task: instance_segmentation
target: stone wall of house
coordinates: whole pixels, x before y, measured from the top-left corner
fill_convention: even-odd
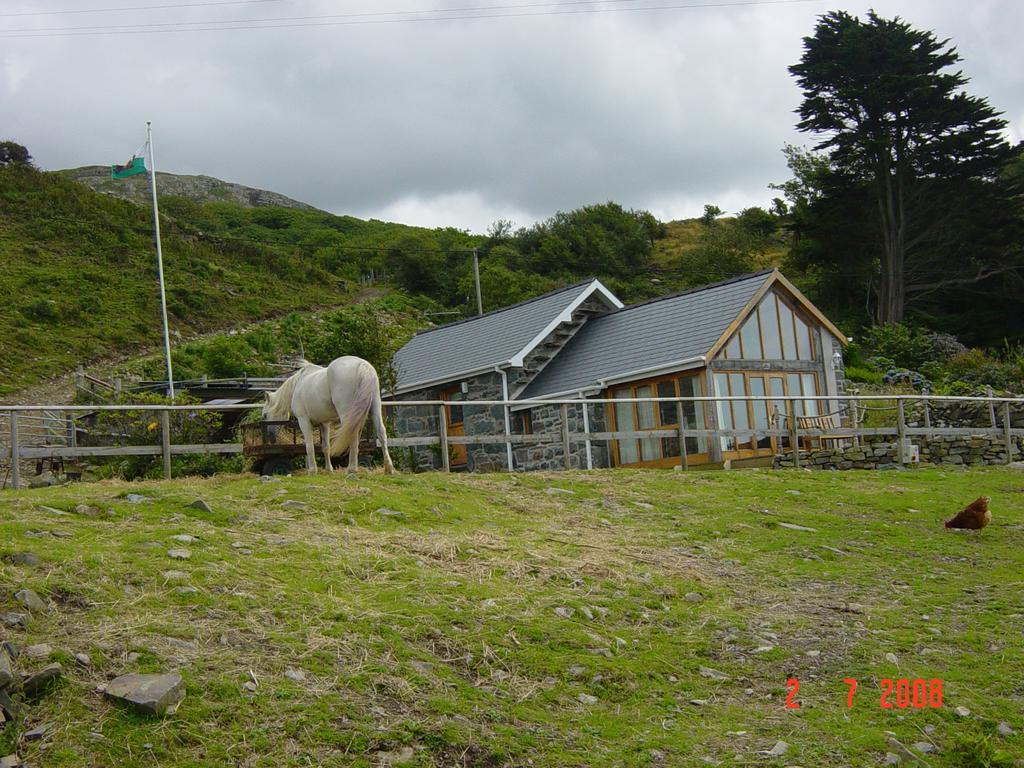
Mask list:
[[[529,443],[516,446],[514,452],[516,469],[527,471],[565,469],[561,406],[556,404],[531,409],[532,434],[538,437],[549,436],[544,442]],[[611,467],[610,443],[594,441],[591,446],[593,468]],[[589,407],[589,424],[591,432],[606,431],[607,424],[605,403],[595,403]],[[586,442],[571,442],[570,462],[572,469],[587,469]],[[569,405],[568,410],[569,428],[572,433],[584,433],[583,405]]]
[[[474,405],[472,401],[489,400],[502,400],[504,396],[501,375],[495,371],[466,379],[467,390],[463,404],[464,435],[501,435],[505,433],[504,409],[501,405],[491,406]],[[437,436],[440,430],[439,406],[398,406],[389,414],[395,437]],[[398,449],[392,452],[395,460],[402,468],[410,470],[440,469],[443,465],[439,444]],[[507,469],[507,454],[504,444],[492,445],[467,445],[467,469],[471,471],[498,471]],[[405,393],[392,399],[397,401],[440,400],[442,387],[435,387]]]
[[[919,449],[921,463],[949,465],[995,465],[1007,463],[1006,443],[1002,438],[979,436],[953,436],[915,437],[912,441]],[[800,456],[801,466],[813,469],[843,470],[852,469],[882,469],[893,468],[898,465],[897,443],[878,441],[855,447],[801,451]],[[792,452],[788,452],[774,457],[774,468],[793,468],[794,464]],[[1011,461],[1019,460],[1024,454],[1024,441],[1018,438],[1013,440]]]
[[[398,406],[386,409],[390,432],[396,437],[438,436],[439,432],[439,408],[435,406]],[[395,448],[390,450],[394,462],[401,471],[414,471],[440,468],[442,464],[439,446],[427,446]],[[412,400],[438,400],[440,396],[440,388],[430,388],[388,398],[395,401]]]
[[[465,435],[501,436],[505,434],[505,408],[499,405],[487,406],[472,405],[472,401],[487,400],[504,400],[502,376],[495,372],[478,376],[468,380],[468,389],[463,406],[464,424]],[[467,446],[467,467],[469,471],[502,471],[508,469],[507,450],[504,444]]]
[[[824,337],[831,341],[829,347],[825,351],[824,365],[827,366],[833,365],[836,387],[836,393],[841,396],[847,392],[847,386],[845,372],[845,364],[842,359],[843,351],[843,346],[841,342],[829,333],[822,332]],[[832,360],[836,360],[834,365]]]

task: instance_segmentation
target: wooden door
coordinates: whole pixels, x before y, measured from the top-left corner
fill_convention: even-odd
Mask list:
[[[447,430],[449,437],[465,435],[463,407],[460,402],[466,399],[460,387],[456,386],[442,391],[440,398],[448,403],[445,407],[447,422]],[[450,459],[450,467],[465,467],[468,462],[468,456],[467,445],[449,445]]]

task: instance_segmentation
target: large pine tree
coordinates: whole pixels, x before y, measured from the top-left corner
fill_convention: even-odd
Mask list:
[[[991,261],[991,254],[971,253],[964,240],[967,226],[977,219],[978,212],[1001,206],[1005,202],[994,182],[1012,152],[1002,135],[1006,124],[985,99],[971,96],[962,90],[969,80],[961,72],[950,69],[961,60],[954,47],[931,32],[916,30],[900,19],[883,19],[872,11],[864,21],[839,10],[820,17],[813,36],[805,37],[803,59],[790,69],[803,91],[798,129],[823,136],[816,149],[829,151],[832,165],[851,188],[860,187],[870,195],[875,211],[868,224],[876,229],[879,245],[876,320],[882,323],[900,322],[912,298],[932,294],[942,287],[979,282],[1011,267]]]

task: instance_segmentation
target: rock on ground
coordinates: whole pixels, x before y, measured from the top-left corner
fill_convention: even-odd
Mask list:
[[[22,687],[23,692],[26,697],[32,697],[42,693],[59,680],[62,674],[62,667],[58,662],[47,666],[38,672],[29,676],[23,680]]]
[[[0,690],[6,687],[15,680],[14,674],[12,660],[5,650],[0,650]]]
[[[38,567],[42,562],[38,556],[29,552],[17,552],[8,555],[4,555],[3,559],[7,562],[16,565],[24,565],[32,567]]]
[[[26,608],[33,612],[45,612],[47,609],[47,605],[36,592],[30,589],[23,589],[15,593],[14,598]]]
[[[47,644],[34,644],[25,648],[25,655],[30,658],[35,659],[41,659],[49,657],[52,652],[52,647]]]
[[[185,697],[185,686],[180,674],[127,674],[114,679],[102,687],[104,694],[113,699],[129,703],[144,713],[157,716],[173,714]]]
[[[24,733],[24,740],[42,740],[51,729],[53,725],[52,723],[48,722],[40,725]]]
[[[799,531],[812,532],[817,532],[817,529],[800,525],[784,522],[779,522],[777,526],[787,529]]]
[[[715,669],[703,666],[699,666],[699,674],[704,677],[716,680],[729,680],[730,676],[727,674]]]

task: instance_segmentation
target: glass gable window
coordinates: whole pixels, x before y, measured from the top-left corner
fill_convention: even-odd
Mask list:
[[[743,359],[790,360],[813,360],[813,328],[787,301],[772,291],[763,298],[757,308],[729,340],[721,354],[724,359],[736,360]]]

